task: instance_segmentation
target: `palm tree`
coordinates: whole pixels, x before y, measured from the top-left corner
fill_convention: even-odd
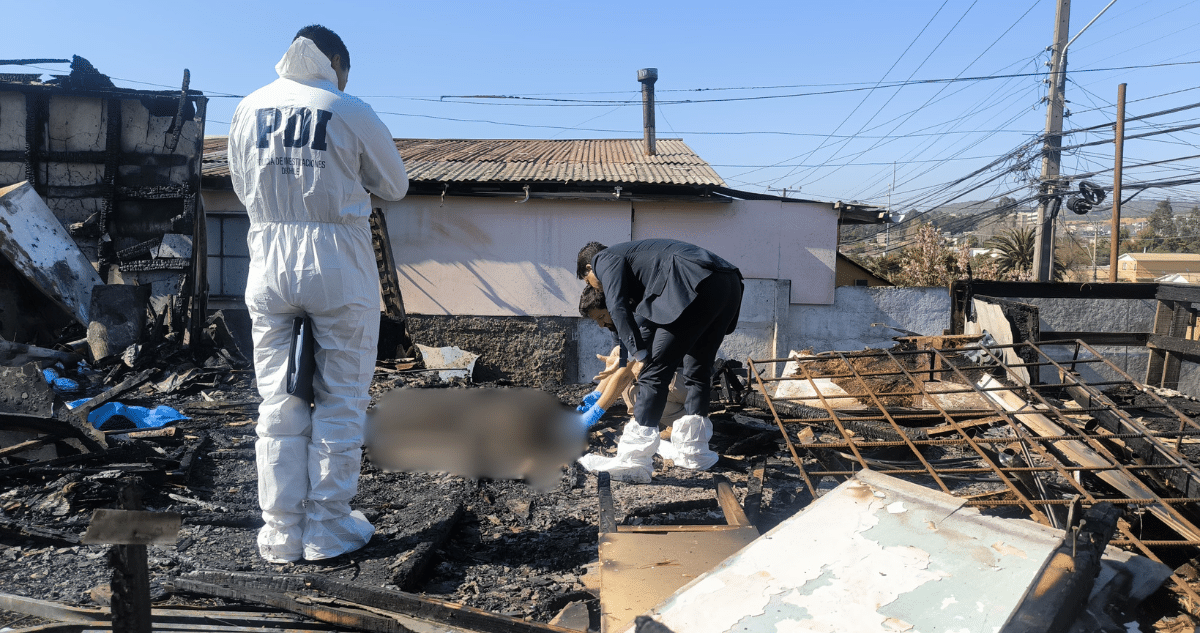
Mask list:
[[[1009,229],[994,237],[986,244],[999,253],[995,261],[1003,274],[1019,274],[1031,270],[1033,264],[1035,248],[1035,232],[1033,227],[1022,229]]]

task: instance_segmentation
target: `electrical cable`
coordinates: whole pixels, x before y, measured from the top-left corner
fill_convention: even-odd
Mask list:
[[[933,22],[933,21],[950,0],[945,0],[942,4],[896,59],[875,86],[881,85],[884,80],[908,53]],[[870,92],[866,95],[859,102],[830,134],[836,134],[862,106],[874,91],[873,87]],[[804,156],[799,162],[805,163],[814,153],[824,147],[829,138],[825,138],[817,147],[806,154],[800,154],[778,162],[782,163],[791,161]],[[733,177],[737,178],[760,170],[755,170],[737,174]]]
[[[1035,1],[1023,14],[998,36],[991,43],[960,71],[959,77],[972,67],[989,51],[1016,27],[1032,10],[1039,2]],[[946,84],[924,103],[903,120],[896,124],[889,133],[894,132],[907,122],[920,111],[931,104],[940,94],[948,88],[950,84]],[[930,53],[926,60],[934,54],[945,40],[950,36],[975,5],[974,1],[938,44]],[[836,168],[813,180],[807,182],[809,186],[840,171],[840,168]],[[879,146],[881,142],[877,141],[862,152],[869,152]],[[891,98],[881,106],[880,112],[890,103]],[[830,157],[832,159],[837,157],[837,153]],[[795,184],[803,186],[799,180]]]
[[[938,42],[913,70],[909,76],[910,80],[929,61],[977,4],[978,0],[973,0],[972,2],[958,19]],[[899,89],[891,94],[867,120],[859,129],[858,133],[862,132],[880,113],[884,111],[899,94]],[[834,152],[830,155],[828,160],[833,160],[837,158],[849,142],[845,142],[838,146]],[[793,174],[797,169],[793,168],[771,184],[775,184]],[[787,188],[802,188],[803,175]],[[928,101],[916,110],[921,111],[928,104]],[[943,86],[934,96],[936,97],[947,86]],[[893,133],[903,122],[897,125],[892,129]],[[812,170],[806,170],[805,174],[811,173]],[[908,118],[916,114],[915,110]]]

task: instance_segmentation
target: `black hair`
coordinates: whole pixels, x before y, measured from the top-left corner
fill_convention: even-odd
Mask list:
[[[332,62],[333,55],[340,55],[344,71],[348,71],[350,67],[350,58],[348,50],[340,37],[333,31],[319,24],[314,24],[304,27],[299,30],[293,40],[304,37],[313,41],[321,52],[325,54]]]
[[[590,285],[585,285],[580,299],[579,306],[580,314],[585,317],[591,318],[591,310],[607,310],[606,301],[604,294]]]
[[[593,241],[586,244],[579,252],[577,259],[577,278],[582,279],[586,276],[587,272],[586,267],[591,264],[592,260],[596,254],[606,249],[606,246],[598,242]]]

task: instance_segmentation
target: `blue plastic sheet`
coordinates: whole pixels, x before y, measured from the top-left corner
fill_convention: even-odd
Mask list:
[[[88,422],[98,429],[108,420],[115,415],[120,415],[134,423],[138,429],[159,428],[168,423],[183,419],[191,419],[172,408],[161,404],[151,409],[144,407],[128,405],[117,402],[109,402],[93,410],[88,417]],[[85,403],[89,399],[82,399],[69,403],[70,408],[74,408]]]

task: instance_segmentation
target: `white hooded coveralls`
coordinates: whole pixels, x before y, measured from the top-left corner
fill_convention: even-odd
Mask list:
[[[228,154],[234,191],[248,210],[250,266],[245,298],[252,319],[256,378],[263,401],[259,408],[256,449],[260,506],[265,524],[257,537],[261,556],[275,562],[329,558],[362,547],[371,537],[375,528],[348,504],[357,491],[369,385],[374,371],[380,314],[379,283],[369,224],[370,192],[386,200],[400,200],[407,192],[408,182],[404,165],[386,126],[367,104],[340,91],[329,59],[307,38],[297,38],[276,67],[280,78],[246,97],[237,107],[230,127]],[[304,314],[311,316],[317,348],[313,406],[285,391],[292,318]]]

